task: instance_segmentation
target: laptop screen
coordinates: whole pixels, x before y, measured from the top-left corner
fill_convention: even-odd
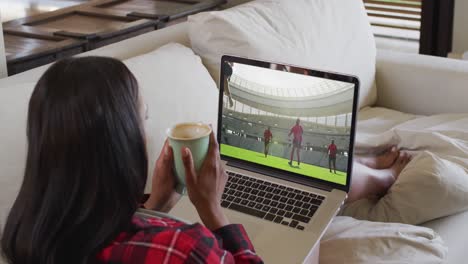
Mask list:
[[[245,161],[274,169],[344,186],[348,184],[347,178],[352,147],[353,105],[357,81],[353,83],[352,78],[329,73],[320,72],[291,66],[236,58],[232,59],[223,57],[222,67],[223,95],[220,118],[220,151],[223,156]]]

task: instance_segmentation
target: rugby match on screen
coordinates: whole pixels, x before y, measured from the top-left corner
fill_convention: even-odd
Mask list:
[[[350,144],[350,134],[354,84],[310,76],[298,68],[273,64],[266,68],[237,63],[225,62],[224,73],[224,84],[225,90],[223,103],[221,137],[221,154],[226,156],[248,161],[258,164],[339,184],[345,185],[348,165],[348,156]]]

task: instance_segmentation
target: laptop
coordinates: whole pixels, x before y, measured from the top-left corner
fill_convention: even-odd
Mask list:
[[[222,159],[229,177],[222,198],[221,204],[231,222],[243,224],[258,254],[268,263],[300,263],[311,261],[313,250],[347,197],[351,180],[353,150],[359,83],[356,77],[342,74],[311,69],[290,65],[223,55],[221,63],[221,75],[217,134]],[[199,221],[197,214],[185,196],[170,213],[192,221]]]

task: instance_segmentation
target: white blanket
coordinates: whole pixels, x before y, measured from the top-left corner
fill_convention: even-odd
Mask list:
[[[356,220],[350,217],[337,217],[327,231],[321,241],[320,248],[320,264],[333,264],[344,263],[348,264],[361,263],[386,263],[390,264],[409,263],[413,264],[442,263],[447,254],[447,248],[438,234],[427,228],[395,223],[386,223],[372,222]]]
[[[365,199],[346,206],[341,215],[352,216],[362,220],[357,220],[347,217],[337,217],[328,230],[321,243],[320,259],[321,263],[442,263],[447,255],[447,248],[441,238],[432,230],[399,223],[420,224],[426,221],[463,211],[468,208],[468,114],[442,115],[428,117],[416,116],[381,108],[366,108],[359,113],[358,130],[356,138],[356,151],[362,154],[385,146],[396,145],[402,149],[413,153],[415,157],[400,175],[399,179],[382,199]]]
[[[342,212],[343,215],[352,216],[359,219],[387,222],[397,222],[411,224],[420,224],[435,219],[468,210],[468,114],[440,115],[429,117],[418,117],[380,108],[368,108],[361,112],[357,136],[356,149],[361,152],[382,146],[397,145],[402,149],[412,152],[415,156],[402,172],[395,183],[384,197],[380,199],[371,198],[360,200],[346,206]]]
[[[358,130],[356,138],[356,149],[358,153],[363,152],[368,148],[373,148],[387,145],[397,145],[404,150],[417,151],[427,151],[435,153],[439,155],[446,155],[461,158],[463,163],[467,166],[468,152],[468,114],[451,114],[439,115],[428,117],[420,117],[382,108],[366,108],[359,113]]]

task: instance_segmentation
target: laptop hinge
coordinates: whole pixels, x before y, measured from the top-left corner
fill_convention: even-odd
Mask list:
[[[288,175],[287,173],[283,173],[274,171],[267,171],[253,167],[238,163],[233,161],[229,161],[226,165],[255,173],[256,173],[276,178],[287,181],[293,182],[299,184],[300,184],[330,192],[334,189],[333,188],[329,186],[315,182],[314,182],[313,178],[307,179],[305,179],[295,176]]]

